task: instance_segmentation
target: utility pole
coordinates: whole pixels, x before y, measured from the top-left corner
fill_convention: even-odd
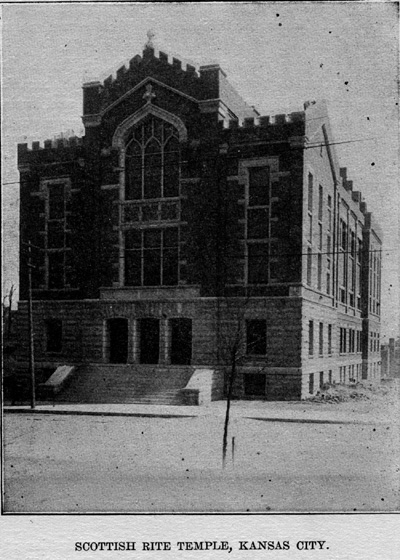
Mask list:
[[[32,264],[31,252],[32,248],[30,241],[28,241],[28,310],[29,332],[29,369],[31,384],[31,409],[35,409],[35,379],[34,356],[34,339],[33,324],[32,301],[32,268],[35,268]]]

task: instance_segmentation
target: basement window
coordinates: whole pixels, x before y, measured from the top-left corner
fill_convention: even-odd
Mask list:
[[[46,322],[46,351],[50,353],[60,353],[62,350],[62,321],[59,319],[48,319]]]
[[[309,393],[312,394],[314,393],[314,373],[310,373],[312,374],[309,374]]]

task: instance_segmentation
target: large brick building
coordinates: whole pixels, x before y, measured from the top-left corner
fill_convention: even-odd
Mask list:
[[[21,365],[28,362],[27,323],[28,272],[25,243],[33,243],[33,299],[36,367],[41,380],[59,364],[76,364],[75,382],[95,400],[134,399],[136,382],[153,379],[155,386],[166,391],[196,386],[196,368],[214,371],[199,384],[210,384],[215,398],[221,397],[224,389],[224,365],[236,362],[235,396],[274,399],[304,399],[325,383],[380,378],[380,308],[381,232],[336,156],[324,102],[305,103],[304,111],[263,117],[239,97],[218,65],[193,67],[154,49],[150,41],[142,53],[104,81],[83,84],[83,109],[84,137],[17,146],[21,187],[20,332],[25,341],[19,357]]]

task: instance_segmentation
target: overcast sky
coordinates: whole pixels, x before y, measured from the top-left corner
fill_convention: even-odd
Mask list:
[[[155,30],[157,47],[200,65],[218,62],[243,98],[265,115],[301,109],[304,101],[321,98],[327,99],[335,142],[346,142],[337,146],[340,165],[347,168],[355,190],[361,190],[370,210],[374,213],[384,232],[384,248],[382,298],[382,332],[384,336],[399,336],[399,244],[398,124],[397,66],[398,56],[398,17],[396,4],[390,3],[212,3],[55,4],[3,5],[3,165],[3,183],[18,181],[16,165],[16,144],[21,141],[44,140],[70,128],[76,132],[82,129],[82,83],[85,79],[105,76],[121,62],[141,53],[149,29]],[[17,282],[18,262],[17,248],[18,230],[18,184],[3,186],[3,234],[7,250],[4,259],[3,289]]]

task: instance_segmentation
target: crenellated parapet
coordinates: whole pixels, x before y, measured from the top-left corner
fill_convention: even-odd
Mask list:
[[[200,68],[188,62],[153,47],[146,46],[141,56],[136,54],[132,59],[124,61],[122,65],[105,74],[98,80],[89,81],[83,84],[84,96],[84,115],[102,114],[108,107],[146,78],[153,76],[156,80],[162,78],[162,82],[196,99],[208,99],[212,90],[212,84],[208,83],[210,74],[206,69]]]
[[[27,143],[18,143],[18,151],[37,151],[47,149],[55,149],[73,147],[79,146],[83,145],[83,137],[73,136],[66,138],[57,138],[49,139],[42,141],[32,141],[30,145]]]
[[[347,168],[341,166],[340,170],[341,184],[345,192],[350,195],[349,202],[353,203],[360,212],[365,216],[368,214],[367,205],[360,191],[353,191],[353,181],[348,179],[347,172]]]
[[[18,143],[18,166],[21,171],[27,165],[34,163],[40,164],[41,163],[57,162],[58,161],[62,162],[68,160],[81,157],[84,144],[84,137],[74,136],[49,139],[42,141],[32,141],[30,144],[26,143]]]
[[[146,47],[141,55],[137,55],[130,59],[123,61],[121,65],[104,73],[99,79],[99,83],[106,87],[121,79],[131,70],[136,71],[143,62],[150,60],[153,58],[170,66],[176,70],[185,72],[192,77],[198,78],[199,76],[200,67],[193,63],[177,57],[173,55],[152,47]]]
[[[219,119],[227,121],[232,117],[242,118],[258,115],[257,111],[248,105],[228,82],[225,72],[216,64],[198,66],[146,44],[142,56],[138,55],[126,61],[115,70],[107,73],[101,79],[87,82],[83,84],[83,119],[85,126],[91,127],[100,125],[106,113],[128,98],[133,100],[136,105],[142,101],[140,95],[141,89],[151,81],[161,87],[168,88],[170,92],[182,96],[191,102],[198,104],[202,114],[219,113]],[[154,104],[158,104],[160,99],[155,99]]]
[[[220,122],[221,132],[233,142],[239,142],[239,143],[259,140],[272,142],[281,141],[289,142],[292,147],[304,147],[305,141],[305,116],[303,112],[294,112],[287,114],[280,114],[263,116],[259,116],[254,118],[234,119]]]
[[[246,129],[263,128],[271,126],[277,126],[287,124],[303,122],[305,121],[305,117],[304,112],[294,112],[287,114],[283,114],[260,116],[253,118],[245,118],[241,120],[231,119],[228,123],[224,123],[224,128],[237,129]]]

